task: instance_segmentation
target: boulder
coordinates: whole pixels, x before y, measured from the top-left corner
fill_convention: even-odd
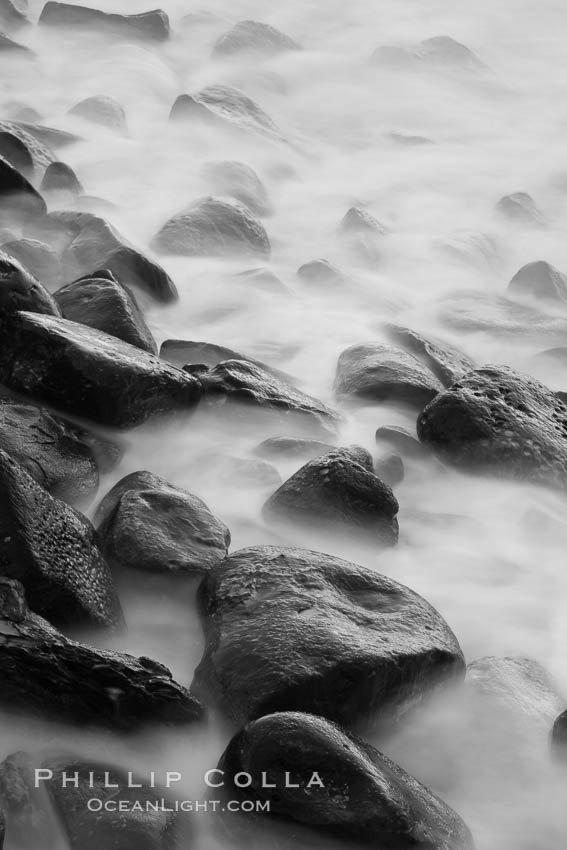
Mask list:
[[[269,116],[258,104],[239,89],[230,86],[215,85],[207,87],[192,95],[184,94],[179,96],[173,105],[170,115],[170,120],[188,120],[202,122],[207,126],[227,130],[239,130],[257,133],[273,139],[282,140],[281,132]]]
[[[236,255],[248,255],[269,258],[271,250],[269,238],[262,224],[247,207],[240,203],[213,197],[206,197],[195,201],[188,209],[170,218],[152,240],[151,247],[156,253],[183,256],[211,256],[220,257]]]
[[[520,224],[541,226],[546,223],[545,217],[536,204],[534,200],[528,193],[522,192],[518,192],[502,197],[497,203],[496,208],[499,213],[511,221]]]
[[[29,151],[24,142],[12,133],[5,130],[0,130],[0,155],[24,176],[28,179],[32,180],[34,176],[34,167],[33,160]]]
[[[82,100],[69,110],[69,115],[75,116],[91,122],[100,125],[116,130],[122,133],[127,133],[126,115],[123,107],[114,98],[104,95],[95,95]]]
[[[411,329],[395,325],[387,325],[386,330],[391,341],[419,359],[427,369],[431,371],[446,388],[448,386],[476,367],[474,361],[457,348],[440,340],[429,338]]]
[[[343,287],[346,281],[341,271],[334,266],[325,259],[318,259],[304,264],[298,268],[297,275],[301,282],[308,285],[317,287],[321,286],[326,288]]]
[[[2,495],[2,506],[0,510],[0,575],[20,581],[24,587],[32,609],[56,624],[90,624],[98,626],[114,626],[122,624],[122,615],[110,572],[99,548],[94,528],[84,516],[64,503],[54,498],[12,457],[4,451],[0,451],[0,491]]]
[[[3,206],[7,209],[11,221],[12,211],[14,210],[21,214],[40,215],[46,213],[45,201],[26,178],[5,159],[0,155],[0,197]]]
[[[286,845],[301,850],[315,846],[333,846],[340,841],[349,846],[411,850],[472,850],[473,842],[469,830],[458,814],[434,794],[386,756],[365,742],[323,718],[297,712],[280,712],[252,721],[231,740],[219,763],[218,770],[224,772],[226,798],[244,803],[241,809],[254,812],[251,803],[269,802],[269,818],[291,822]],[[246,846],[256,847],[254,831],[267,816],[260,814],[231,817],[232,833],[247,829],[251,833]],[[242,776],[251,777],[251,782],[244,787]]]
[[[98,467],[95,450],[84,437],[84,431],[52,413],[32,405],[13,400],[0,399],[0,449],[12,457],[44,488],[56,498],[71,502],[86,499],[97,491],[99,480]]]
[[[30,178],[34,176],[39,177],[56,158],[48,142],[39,138],[27,129],[26,125],[16,121],[0,120],[0,155],[6,159],[19,171],[24,170],[26,177]],[[13,157],[18,157],[14,161]]]
[[[29,273],[19,261],[0,249],[0,323],[21,310],[26,310],[43,315],[61,316],[60,311],[54,299],[50,294],[34,276]]]
[[[161,10],[154,10],[139,14],[124,15],[104,12],[100,10],[51,0],[44,5],[39,20],[39,25],[54,26],[60,29],[66,27],[84,29],[90,32],[97,30],[125,38],[140,40],[161,41],[168,40],[170,33],[170,25],[168,16]]]
[[[49,246],[37,240],[23,238],[11,240],[3,244],[0,249],[0,258],[3,254],[17,261],[35,278],[40,281],[48,288],[56,287],[60,283],[61,271],[60,263],[56,252]]]
[[[255,453],[261,457],[280,458],[283,460],[308,460],[325,455],[334,450],[336,448],[332,444],[316,440],[305,439],[300,437],[273,437],[263,441],[255,448]]]
[[[387,546],[396,545],[398,538],[398,522],[396,517],[399,507],[390,487],[374,474],[372,458],[368,452],[358,447],[347,449],[335,449],[329,453],[311,460],[288,479],[266,502],[263,509],[263,516],[267,521],[289,525],[306,526],[311,530],[323,531],[329,534],[342,536],[346,535],[373,545]]]
[[[229,360],[220,363],[213,368],[200,370],[196,367],[207,404],[214,406],[223,406],[228,403],[235,406],[231,415],[241,412],[244,417],[248,413],[264,413],[291,427],[328,434],[335,432],[340,420],[339,414],[318,400],[305,394],[254,363],[240,360]]]
[[[149,353],[157,354],[157,346],[133,294],[125,287],[115,281],[104,278],[91,277],[78,280],[59,289],[54,296],[64,318],[104,332]]]
[[[535,379],[518,373],[507,367],[487,366],[470,373],[437,396],[423,411],[418,420],[417,429],[419,439],[444,460],[464,470],[494,476],[565,486],[567,479],[567,407],[553,392]]]
[[[530,297],[538,299],[562,302],[567,302],[567,276],[550,264],[544,261],[536,261],[523,266],[513,277],[508,286],[508,292],[513,295]]]
[[[103,552],[111,563],[138,570],[176,574],[196,574],[206,572],[226,557],[230,543],[230,533],[227,527],[213,514],[202,500],[185,490],[174,486],[160,477],[149,472],[141,471],[128,475],[116,484],[103,500],[97,511],[97,519],[100,523],[99,535]]]
[[[199,590],[199,603],[206,641],[204,655],[196,671],[191,690],[236,724],[276,711],[298,710],[316,713],[351,727],[367,722],[389,724],[399,719],[443,682],[464,676],[464,662],[457,640],[443,619],[428,603],[412,591],[379,573],[325,554],[305,550],[260,546],[236,552],[205,576]]]
[[[43,177],[41,185],[41,191],[45,193],[64,193],[74,197],[84,193],[83,188],[74,171],[65,162],[55,161],[48,166]]]
[[[269,55],[275,55],[282,52],[299,50],[302,48],[294,40],[277,29],[267,24],[252,20],[244,20],[237,23],[229,30],[220,36],[213,47],[213,55],[220,57],[232,57],[241,53],[249,53]]]
[[[86,418],[105,426],[123,428],[138,425],[153,416],[175,412],[189,412],[197,405],[201,394],[200,382],[185,372],[169,365],[155,356],[107,334],[65,319],[26,312],[16,314],[4,329],[4,343],[0,350],[0,381],[12,390],[30,396],[73,416]]]
[[[0,694],[0,703],[2,710],[39,716],[61,723],[69,722],[80,726],[96,726],[130,732],[152,724],[172,724],[189,723],[201,719],[203,712],[202,706],[188,691],[172,679],[170,671],[153,660],[91,647],[69,639],[36,614],[29,611],[21,585],[16,581],[0,579],[0,670],[3,685]]]
[[[233,198],[248,207],[251,212],[259,216],[269,215],[272,210],[266,189],[255,170],[245,163],[237,161],[212,161],[205,163],[201,171],[201,175],[215,195],[226,196]]]
[[[443,389],[443,385],[428,368],[424,367],[417,358],[402,349],[387,345],[371,343],[351,346],[339,356],[335,381],[335,390],[337,397],[351,401],[365,402],[397,401],[421,408],[430,401]]]

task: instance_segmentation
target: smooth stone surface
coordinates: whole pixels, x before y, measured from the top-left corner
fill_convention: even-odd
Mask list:
[[[26,310],[40,314],[56,316],[60,316],[60,311],[55,300],[40,282],[14,257],[0,249],[0,323],[21,310]]]
[[[376,430],[375,438],[378,445],[385,444],[391,447],[400,453],[402,457],[415,458],[422,458],[430,454],[429,450],[411,433],[406,429],[400,426],[381,426]]]
[[[273,139],[282,140],[281,132],[266,112],[251,98],[239,89],[224,85],[212,85],[192,94],[183,94],[177,98],[171,110],[170,120],[190,120],[194,122],[202,121],[205,125],[226,130],[241,130],[265,135]]]
[[[411,329],[396,325],[387,325],[386,329],[390,340],[418,358],[439,380],[446,387],[476,367],[473,360],[457,348],[443,341],[427,337]]]
[[[57,286],[60,282],[61,272],[60,262],[55,251],[47,245],[37,240],[23,238],[9,241],[0,246],[0,255],[5,254],[17,261],[34,277],[46,287],[50,289]]]
[[[155,41],[168,40],[170,33],[169,17],[161,10],[154,10],[139,14],[124,15],[104,12],[97,9],[49,0],[44,6],[39,19],[39,24],[63,28],[67,27],[91,30],[98,29],[121,37]]]
[[[550,264],[544,261],[536,261],[523,266],[512,278],[508,286],[508,292],[513,295],[530,297],[539,299],[563,302],[567,302],[567,276]]]
[[[319,287],[343,287],[347,281],[341,271],[325,259],[318,259],[304,264],[297,269],[297,276],[301,282],[310,286]]]
[[[44,199],[34,188],[29,181],[4,158],[0,155],[0,196],[2,203],[10,209],[14,209],[21,214],[41,215],[47,212]]]
[[[201,175],[209,186],[213,195],[228,196],[245,205],[255,214],[260,216],[269,215],[272,211],[267,191],[255,170],[244,162],[227,160],[206,162],[201,171]]]
[[[204,578],[199,591],[199,603],[206,640],[204,655],[195,673],[192,690],[201,700],[215,707],[233,723],[241,723],[275,711],[292,710],[311,711],[352,727],[368,722],[388,724],[399,720],[443,682],[464,676],[464,662],[457,640],[441,616],[417,594],[379,573],[325,554],[301,549],[285,549],[269,546],[259,546],[236,552]]]
[[[277,29],[265,23],[252,20],[244,20],[238,22],[229,30],[221,35],[214,44],[213,55],[220,57],[232,57],[241,53],[249,53],[271,55],[275,55],[282,52],[299,50],[302,48],[294,40]]]
[[[522,192],[518,192],[502,197],[497,203],[496,208],[499,213],[511,221],[520,224],[541,226],[546,223],[545,216],[537,206],[534,200],[528,193]]]
[[[117,130],[123,133],[127,132],[126,114],[120,103],[110,96],[104,95],[96,95],[86,98],[78,103],[69,110],[69,114],[84,119],[93,123]]]

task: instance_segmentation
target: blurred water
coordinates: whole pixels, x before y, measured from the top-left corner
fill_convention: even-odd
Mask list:
[[[287,286],[282,292],[260,291],[230,278],[250,262],[159,258],[179,287],[180,302],[168,308],[146,304],[148,321],[159,343],[169,337],[204,340],[241,350],[294,374],[304,390],[332,403],[332,382],[338,354],[349,344],[382,339],[381,323],[392,320],[455,342],[479,363],[494,362],[529,368],[529,357],[558,341],[499,333],[461,333],[438,325],[436,299],[468,290],[499,296],[521,264],[542,258],[567,270],[567,209],[565,5],[553,0],[452,3],[447,0],[289,0],[208,0],[207,9],[219,18],[182,23],[183,16],[201,9],[187,0],[163,0],[173,26],[172,40],[154,47],[108,42],[107,38],[29,29],[16,36],[36,52],[34,60],[1,55],[0,108],[16,100],[38,109],[47,124],[82,133],[84,140],[60,153],[76,171],[87,192],[117,205],[106,217],[143,250],[167,218],[207,191],[199,172],[210,159],[241,159],[256,169],[268,188],[275,213],[264,221],[273,244],[271,268]],[[366,564],[409,585],[438,608],[454,630],[469,661],[484,655],[525,655],[542,662],[567,694],[567,593],[564,555],[567,535],[564,497],[528,486],[468,477],[432,464],[409,462],[406,482],[399,488],[401,540],[397,549],[377,554],[334,544],[333,553]],[[565,846],[564,780],[549,764],[545,734],[515,730],[498,716],[484,726],[460,701],[445,699],[383,749],[455,807],[470,825],[480,850],[548,850]],[[129,471],[145,467],[198,494],[231,527],[234,548],[281,539],[261,525],[260,508],[270,491],[205,473],[196,462],[206,449],[244,456],[276,429],[243,427],[233,420],[211,425],[196,418],[190,426],[149,426],[128,436],[129,448],[121,468],[104,482],[104,489]],[[113,645],[132,653],[150,655],[169,665],[181,681],[190,682],[203,643],[193,604],[194,583],[179,588],[160,579],[138,577],[121,588],[130,632]],[[82,751],[115,760],[119,751],[129,765],[182,770],[197,797],[204,769],[214,767],[227,737],[221,730],[137,739],[119,745],[107,736],[84,736],[39,725],[10,725],[2,727],[2,754],[38,743],[52,747],[75,740]],[[229,138],[166,122],[175,97],[213,83],[239,85],[267,111],[288,141],[279,143],[242,135]],[[449,35],[466,44],[491,70],[478,75],[445,68],[429,71],[386,69],[369,63],[371,52],[382,44],[412,44],[435,35]],[[213,41],[235,21],[247,18],[262,20],[282,29],[308,49],[269,60],[212,61]],[[337,240],[337,226],[353,203],[363,203],[387,228],[378,265],[368,265],[355,257]],[[340,443],[361,443],[375,453],[374,432],[379,425],[414,425],[416,415],[384,404],[347,412]],[[65,114],[78,100],[93,94],[112,94],[127,110],[128,138]],[[497,217],[493,207],[502,194],[529,191],[550,221],[546,228],[518,228]],[[322,256],[339,266],[350,282],[343,290],[306,290],[294,276],[300,264]],[[458,259],[440,247],[457,232],[484,233],[495,245],[495,256]],[[130,13],[145,10],[145,0],[97,0],[97,7]],[[561,371],[543,362],[537,375],[563,390]],[[391,133],[425,136],[432,143],[413,146],[394,143]],[[36,18],[43,3],[32,1],[30,14]],[[295,467],[280,466],[283,478]]]

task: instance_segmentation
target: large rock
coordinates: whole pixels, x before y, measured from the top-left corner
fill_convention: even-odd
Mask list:
[[[184,256],[215,256],[248,255],[266,258],[270,256],[271,248],[268,236],[262,224],[245,205],[237,202],[230,202],[221,198],[207,197],[195,201],[187,210],[172,217],[165,224],[152,240],[151,246],[157,253]]]
[[[105,332],[149,353],[157,354],[157,346],[140,310],[133,293],[114,280],[94,276],[78,280],[59,289],[54,296],[63,316],[67,319]]]
[[[387,325],[386,329],[391,340],[419,359],[439,380],[444,386],[448,386],[476,367],[474,361],[456,347],[441,341],[427,337],[411,329],[396,325]]]
[[[198,372],[204,392],[205,400],[211,405],[224,406],[227,402],[235,405],[234,413],[264,413],[291,427],[328,434],[334,433],[340,420],[339,415],[320,401],[303,393],[258,365],[249,361],[229,360],[220,363],[212,369]]]
[[[301,282],[312,287],[321,287],[325,290],[329,288],[340,288],[344,287],[346,280],[341,271],[325,259],[318,259],[306,263],[299,267],[297,271],[297,276]]]
[[[0,575],[20,581],[24,586],[32,609],[56,624],[88,623],[100,626],[116,626],[122,623],[122,614],[109,569],[99,548],[95,529],[84,516],[64,503],[52,497],[29,473],[4,451],[0,451],[0,490],[2,497],[0,512]]]
[[[233,198],[246,206],[255,214],[261,216],[270,214],[272,210],[266,189],[255,170],[243,162],[228,160],[230,161],[212,161],[204,164],[201,174],[215,195],[226,196]]]
[[[472,850],[473,842],[467,826],[449,806],[387,757],[368,744],[321,717],[295,712],[274,713],[250,723],[231,740],[219,763],[219,771],[224,771],[226,798],[248,803],[268,802],[270,817],[291,822],[287,845],[301,850],[322,844],[326,836],[333,848],[336,840],[363,847],[398,850]],[[256,847],[254,826],[259,828],[266,815],[247,815],[243,824],[238,817],[231,831],[249,829],[248,847]],[[252,781],[245,788],[239,779],[249,775]]]
[[[270,55],[274,55],[282,52],[300,50],[301,48],[293,39],[268,24],[252,20],[244,20],[237,23],[229,30],[221,35],[216,42],[213,49],[213,54],[222,57],[229,57],[242,53],[250,53]]]
[[[237,724],[277,710],[311,711],[352,727],[367,721],[389,723],[400,718],[442,682],[464,675],[464,662],[457,640],[443,619],[426,601],[407,588],[376,572],[327,555],[305,550],[259,546],[234,553],[205,577],[198,593],[206,640],[204,655],[196,671],[192,690]]]
[[[338,449],[310,461],[289,478],[265,503],[262,513],[267,521],[292,525],[306,526],[311,530],[324,531],[328,534],[348,535],[359,541],[363,541],[376,545],[396,545],[398,538],[398,522],[396,517],[399,507],[390,487],[374,474],[372,458],[364,449],[353,447],[349,449]]]
[[[41,175],[55,159],[55,155],[46,141],[40,139],[26,128],[21,122],[0,120],[0,155],[9,161],[16,169],[21,170],[19,163],[23,165],[27,163],[26,177]],[[13,156],[19,157],[16,161],[11,160]]]
[[[403,350],[390,345],[374,344],[353,345],[339,356],[335,381],[335,392],[339,398],[369,402],[390,401],[400,401],[420,408],[431,401],[444,387],[431,371],[422,365],[417,358]]]
[[[43,487],[56,498],[71,502],[88,498],[97,490],[99,481],[98,466],[94,450],[85,439],[82,430],[45,410],[22,402],[2,399],[0,403],[0,449],[13,457]]]
[[[508,286],[508,290],[512,295],[527,296],[539,299],[563,302],[567,302],[567,276],[550,264],[544,261],[536,261],[523,266],[513,277]]]
[[[365,259],[372,262],[379,260],[381,252],[381,241],[386,232],[384,225],[364,208],[354,206],[349,209],[343,218],[340,225],[340,233],[347,244]]]
[[[21,214],[41,215],[46,212],[45,201],[26,178],[5,159],[0,155],[0,198],[4,206],[8,206],[10,210],[14,210]]]
[[[60,316],[60,311],[54,299],[36,278],[27,271],[19,261],[0,249],[0,321],[8,316],[13,315],[19,311],[24,310],[47,315]]]
[[[112,728],[130,732],[144,726],[165,723],[187,723],[200,719],[203,713],[200,703],[184,688],[172,679],[170,671],[155,661],[91,647],[66,638],[43,619],[28,610],[22,587],[18,582],[0,578],[0,671],[2,678],[0,705],[3,710],[40,716],[56,721]]]
[[[231,130],[241,130],[261,134],[273,139],[282,139],[281,132],[264,110],[253,100],[237,88],[221,85],[214,85],[207,87],[192,95],[184,94],[179,96],[173,105],[170,115],[170,120],[189,120],[194,123],[200,122],[218,129]]]
[[[198,380],[185,372],[173,367],[156,357],[107,334],[64,319],[25,312],[16,314],[4,329],[4,343],[0,351],[0,381],[14,391],[28,395],[71,415],[88,419],[110,427],[129,427],[140,424],[152,416],[178,411],[187,412],[193,409],[199,401],[201,390]]]
[[[67,850],[98,850],[102,847],[119,850],[175,850],[191,839],[191,815],[175,811],[171,791],[157,784],[151,775],[137,775],[123,769],[76,756],[18,752],[8,757],[0,766],[0,798],[4,800],[9,834],[21,850],[54,850],[61,845],[56,826],[62,830]],[[123,810],[113,811],[117,797],[123,804]],[[88,806],[89,800],[95,800],[101,811]]]
[[[96,9],[49,0],[44,6],[39,19],[39,24],[54,26],[58,28],[68,27],[82,29],[89,31],[96,29],[126,38],[157,41],[168,40],[170,33],[169,17],[161,10],[153,10],[145,13],[128,15],[109,13]]]
[[[552,391],[536,380],[505,367],[488,366],[472,372],[440,394],[425,408],[418,420],[418,437],[444,460],[465,470],[489,475],[565,486],[567,479],[567,408]]]
[[[111,563],[145,571],[178,574],[193,574],[206,572],[227,556],[230,539],[228,527],[213,515],[205,503],[194,495],[149,472],[142,471],[130,474],[117,483],[103,500],[97,512],[97,520],[101,522],[99,534],[103,551]]]

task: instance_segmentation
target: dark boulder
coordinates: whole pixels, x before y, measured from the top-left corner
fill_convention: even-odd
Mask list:
[[[545,217],[536,204],[534,200],[528,193],[522,192],[518,192],[502,197],[498,202],[496,206],[497,211],[509,220],[519,224],[541,226],[546,223]]]
[[[116,282],[108,279],[92,277],[80,279],[57,290],[54,296],[64,318],[105,332],[149,353],[157,354],[157,346],[141,312],[134,296],[127,288]]]
[[[28,610],[23,590],[19,582],[0,578],[0,671],[2,678],[0,705],[5,710],[44,717],[59,722],[70,722],[80,726],[98,726],[130,732],[147,725],[189,723],[200,719],[203,714],[202,706],[187,690],[172,679],[170,671],[155,661],[91,647],[67,638],[40,617]]]
[[[265,258],[270,256],[271,248],[268,236],[261,222],[243,204],[213,197],[206,197],[195,201],[187,210],[172,217],[165,224],[152,240],[151,246],[157,253],[184,256],[210,256],[253,255]]]
[[[312,711],[352,727],[368,721],[388,724],[400,718],[444,681],[464,676],[464,662],[457,640],[443,619],[426,601],[407,588],[378,573],[325,554],[305,550],[260,546],[235,553],[204,577],[198,595],[206,642],[204,655],[196,671],[192,687],[197,696],[217,707],[228,718],[238,724],[278,710]]]
[[[411,329],[395,325],[387,325],[386,330],[392,342],[400,346],[420,360],[426,368],[432,372],[444,386],[448,386],[476,367],[474,361],[457,348],[442,341],[426,337]]]
[[[34,175],[34,164],[30,152],[24,142],[17,136],[10,132],[0,129],[0,155],[24,176],[28,179],[33,179]]]
[[[110,562],[137,570],[176,574],[193,574],[205,572],[226,558],[230,541],[230,533],[227,527],[213,515],[205,503],[194,495],[149,472],[142,471],[130,474],[117,483],[105,497],[98,509],[96,519],[100,522],[99,535],[103,552]]]
[[[300,437],[273,437],[265,440],[256,447],[255,453],[261,457],[266,457],[285,460],[308,460],[325,455],[337,448],[329,443],[316,440],[305,439]]]
[[[335,392],[338,397],[346,400],[371,402],[390,401],[397,401],[421,408],[435,397],[443,388],[442,384],[428,368],[424,367],[417,358],[401,349],[388,345],[370,343],[352,346],[344,351],[339,357],[335,382]]]
[[[103,32],[123,37],[143,40],[160,41],[168,39],[170,34],[170,25],[168,16],[161,10],[154,10],[139,14],[126,15],[109,13],[96,9],[49,0],[44,6],[39,19],[39,24],[54,26],[58,28],[70,27],[90,31],[97,29]]]
[[[549,389],[534,379],[518,373],[507,367],[488,366],[472,372],[436,397],[423,411],[418,420],[417,429],[419,438],[444,460],[462,469],[488,475],[564,486],[567,482],[567,406]]]
[[[64,162],[54,161],[48,166],[43,177],[41,185],[41,191],[47,193],[64,193],[73,197],[84,193],[84,190],[73,169]]]
[[[297,712],[281,712],[251,722],[231,740],[220,761],[218,770],[224,771],[226,798],[250,804],[269,802],[269,817],[293,823],[288,834],[288,845],[300,850],[318,845],[325,836],[334,848],[336,840],[362,847],[401,850],[472,850],[473,842],[469,830],[456,812],[386,756],[365,742],[323,718]],[[231,831],[259,828],[266,815],[251,814],[237,817]],[[249,775],[252,781],[244,787],[240,777]],[[246,845],[256,847],[253,832]]]
[[[266,189],[255,170],[245,163],[237,161],[213,161],[204,164],[201,174],[212,192],[217,195],[230,197],[244,204],[255,214],[260,216],[269,215],[272,210]]]
[[[86,418],[105,426],[123,428],[140,424],[152,416],[175,412],[190,412],[197,404],[201,394],[199,380],[152,355],[107,334],[64,319],[20,311],[4,329],[4,344],[0,350],[0,381],[12,390],[35,398],[73,416]]]
[[[248,269],[231,276],[235,282],[254,285],[259,292],[280,293],[285,293],[288,291],[285,285],[271,270],[263,267],[252,269]]]
[[[123,133],[127,132],[126,114],[121,104],[113,98],[105,95],[95,95],[87,98],[81,101],[69,110],[69,114]]]
[[[170,115],[170,120],[189,120],[193,123],[202,122],[205,126],[227,131],[241,130],[265,135],[273,139],[282,140],[281,132],[264,110],[253,100],[240,90],[230,86],[214,85],[207,87],[192,95],[184,94],[179,96],[173,105]]]
[[[247,413],[264,413],[291,427],[328,434],[335,432],[340,419],[339,415],[320,401],[303,393],[259,366],[247,361],[229,360],[220,363],[212,369],[200,370],[198,376],[204,390],[204,399],[212,406],[223,406],[228,403],[235,405],[234,413],[241,412],[243,416]]]
[[[0,248],[0,324],[7,317],[16,313],[21,310],[26,310],[44,315],[60,316],[60,311],[54,299],[36,278],[28,272],[18,260],[5,253]]]
[[[0,255],[5,254],[17,261],[35,278],[49,288],[55,287],[60,284],[61,268],[57,253],[49,246],[37,240],[23,238],[6,242],[0,247]]]
[[[108,567],[99,549],[94,528],[83,515],[50,495],[6,452],[0,450],[0,489],[2,497],[2,506],[0,510],[0,575],[20,581],[24,586],[32,609],[56,624],[88,623],[100,626],[116,626],[122,623],[122,614]]]
[[[263,509],[263,516],[268,522],[283,523],[287,525],[307,526],[311,530],[324,531],[328,534],[351,537],[375,545],[385,546],[396,545],[398,538],[398,522],[396,517],[399,507],[390,487],[374,474],[372,459],[369,453],[357,447],[338,449],[310,461],[289,478],[266,502]]]
[[[216,42],[213,49],[213,55],[221,57],[231,57],[240,53],[249,53],[269,55],[273,55],[283,52],[300,50],[301,46],[288,36],[270,25],[261,22],[250,20],[244,20],[237,23],[229,30],[221,35]]]
[[[83,430],[41,408],[17,401],[0,400],[0,449],[8,454],[24,467],[31,476],[54,497],[69,502],[84,500],[97,491],[99,480],[97,458],[93,447],[86,441]]]
[[[298,268],[297,275],[302,283],[317,287],[321,286],[327,288],[342,287],[346,281],[341,271],[334,266],[325,259],[318,259],[304,264]]]
[[[533,297],[539,299],[567,302],[567,276],[550,264],[544,261],[536,261],[523,266],[513,277],[508,286],[508,292],[513,295]]]
[[[3,214],[7,213],[10,220],[13,211],[21,214],[40,215],[46,213],[45,201],[26,178],[5,159],[0,155],[0,198],[4,207]]]

